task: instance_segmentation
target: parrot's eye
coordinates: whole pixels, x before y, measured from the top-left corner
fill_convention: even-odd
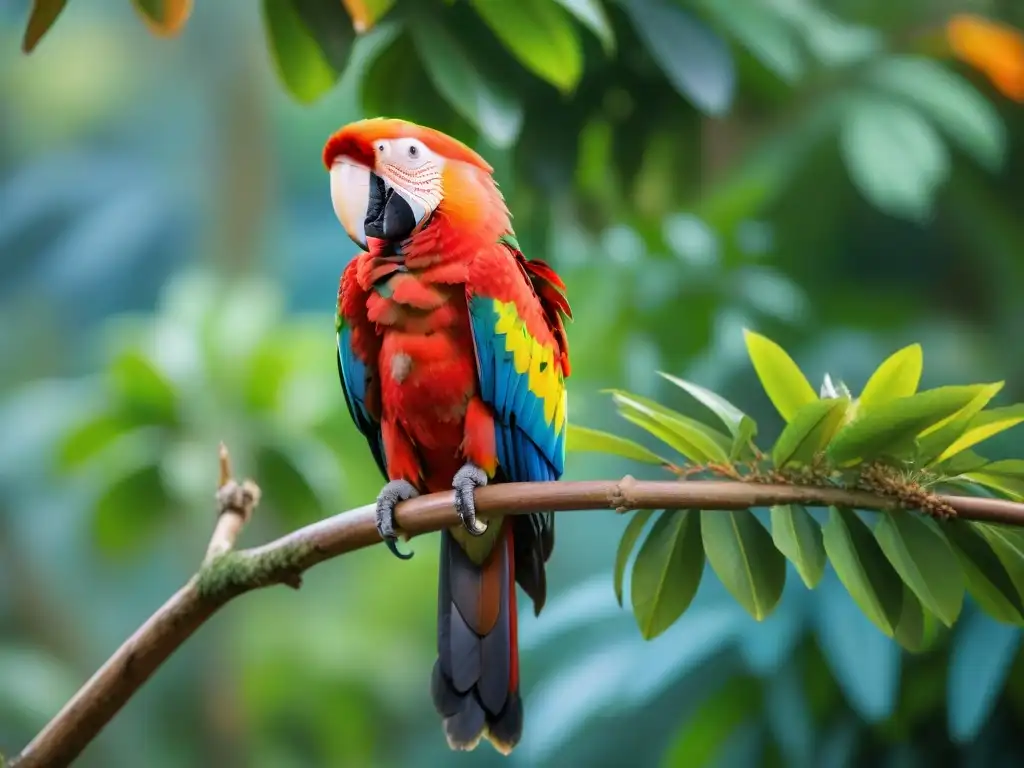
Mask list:
[[[418,154],[418,148],[414,145],[410,145],[407,151],[409,158],[416,158]]]

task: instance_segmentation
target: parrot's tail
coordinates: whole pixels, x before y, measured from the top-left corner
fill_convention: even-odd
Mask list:
[[[519,741],[522,732],[523,712],[519,691],[514,548],[512,518],[505,518],[501,536],[482,565],[475,565],[448,531],[442,531],[438,599],[438,657],[433,669],[431,688],[435,707],[444,719],[444,729],[451,749],[468,750],[474,749],[482,737],[488,739],[502,754],[509,754]]]

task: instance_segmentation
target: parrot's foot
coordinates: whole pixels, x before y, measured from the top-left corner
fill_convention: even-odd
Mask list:
[[[414,553],[402,554],[397,547],[397,537],[395,527],[395,508],[400,502],[417,497],[419,493],[411,483],[405,480],[393,480],[386,484],[379,494],[376,501],[376,526],[379,533],[389,550],[398,558],[404,560],[412,559]]]
[[[487,524],[477,520],[474,493],[476,488],[486,486],[488,481],[486,473],[479,467],[471,462],[467,462],[455,475],[453,479],[453,487],[455,491],[455,509],[460,518],[465,529],[473,536],[481,536],[487,531]]]

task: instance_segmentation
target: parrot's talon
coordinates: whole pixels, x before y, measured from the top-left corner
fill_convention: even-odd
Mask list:
[[[485,472],[479,467],[468,461],[455,475],[453,479],[453,487],[455,491],[455,509],[465,529],[473,536],[482,536],[486,531],[489,525],[477,519],[474,494],[476,488],[487,486],[488,478]]]
[[[398,549],[397,537],[385,538],[384,542],[387,548],[392,552],[394,556],[401,560],[409,560],[414,556],[414,552],[410,551],[409,553],[403,553]]]
[[[396,557],[402,560],[407,560],[413,558],[414,552],[403,553],[398,549],[395,522],[395,509],[398,503],[417,497],[419,493],[413,485],[405,480],[394,480],[387,483],[378,495],[376,502],[376,527],[378,532],[388,548]]]

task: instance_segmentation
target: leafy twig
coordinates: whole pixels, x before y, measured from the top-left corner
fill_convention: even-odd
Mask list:
[[[222,606],[241,594],[275,584],[298,586],[300,574],[322,561],[379,543],[372,504],[325,519],[255,549],[232,551],[234,540],[259,498],[258,488],[251,482],[233,485],[225,452],[221,456],[222,492],[217,494],[221,512],[210,549],[218,552],[123,644],[17,757],[11,760],[8,768],[60,768],[71,763],[167,658]],[[735,481],[638,481],[628,475],[620,480],[502,484],[480,488],[475,496],[480,513],[526,514],[531,512],[612,509],[619,511],[647,508],[735,510],[774,505],[838,506],[883,511],[903,506],[902,500],[866,491],[832,487],[766,484]],[[432,532],[458,523],[451,491],[422,496],[398,505],[396,522],[407,536]],[[1024,526],[1024,505],[999,499],[965,496],[936,496],[964,519]]]

